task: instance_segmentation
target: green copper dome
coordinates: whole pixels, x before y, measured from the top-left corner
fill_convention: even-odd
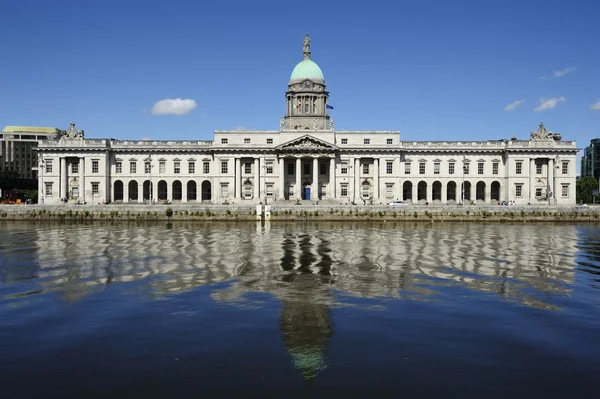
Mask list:
[[[291,80],[314,79],[318,79],[324,81],[324,76],[319,66],[308,57],[297,64],[293,70],[290,79]]]

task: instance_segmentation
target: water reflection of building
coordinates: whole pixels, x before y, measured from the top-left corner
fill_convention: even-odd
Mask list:
[[[555,307],[556,300],[569,293],[573,282],[577,236],[575,226],[480,224],[397,224],[387,223],[376,224],[254,225],[187,224],[168,229],[162,226],[132,224],[80,226],[51,224],[37,229],[35,261],[39,266],[37,277],[43,291],[59,291],[64,300],[75,301],[91,293],[105,289],[109,284],[135,282],[136,290],[157,298],[221,282],[231,282],[224,288],[220,287],[211,294],[214,300],[225,302],[245,301],[247,292],[268,292],[281,301],[280,326],[284,343],[296,366],[305,378],[310,379],[326,367],[325,355],[328,342],[333,333],[331,309],[336,302],[351,300],[335,298],[335,291],[343,293],[345,297],[392,297],[422,299],[433,293],[443,292],[443,286],[450,284],[495,295],[529,306]]]

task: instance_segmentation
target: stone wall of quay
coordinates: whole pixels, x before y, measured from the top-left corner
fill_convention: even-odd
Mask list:
[[[316,205],[272,205],[269,220],[273,222],[278,221],[416,221],[504,222],[535,221],[560,222],[600,222],[600,207],[563,207],[501,206],[409,206],[392,208],[387,206],[338,206]],[[148,221],[254,221],[261,218],[256,206],[216,205],[183,205],[179,204],[163,205],[112,205],[75,205],[53,206],[31,205],[0,205],[0,220],[69,220],[96,221],[101,220]]]

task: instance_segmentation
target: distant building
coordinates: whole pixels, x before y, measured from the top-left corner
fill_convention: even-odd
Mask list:
[[[56,128],[50,127],[16,126],[5,126],[0,133],[0,175],[17,179],[24,179],[37,181],[37,156],[34,151],[37,146],[39,140],[53,139],[60,130]]]
[[[600,176],[600,138],[597,138],[590,141],[590,145],[583,150],[583,155],[581,159],[581,177],[592,176],[599,180]]]
[[[73,124],[55,140],[42,140],[38,147],[40,166],[39,185],[41,204],[60,204],[65,202],[94,203],[111,202],[136,203],[160,201],[223,204],[254,204],[260,201],[278,202],[308,200],[336,204],[381,204],[397,198],[412,204],[497,204],[503,201],[535,205],[575,205],[576,154],[579,150],[574,141],[563,141],[560,134],[551,132],[542,124],[524,140],[401,141],[400,131],[375,131],[337,130],[330,114],[329,94],[321,68],[311,59],[310,38],[304,39],[303,58],[292,71],[285,95],[285,115],[279,120],[279,130],[247,131],[214,131],[214,141],[186,140],[135,140],[87,139]]]

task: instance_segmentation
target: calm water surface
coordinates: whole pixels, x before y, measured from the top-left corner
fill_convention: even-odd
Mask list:
[[[248,224],[150,224],[80,225],[0,222],[0,387],[3,397],[339,397],[600,398],[600,227],[584,225],[504,224]]]

